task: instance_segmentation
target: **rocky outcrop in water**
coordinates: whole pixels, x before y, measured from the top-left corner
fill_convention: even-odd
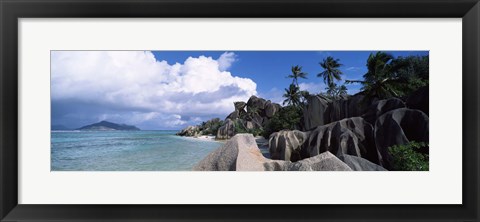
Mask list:
[[[196,165],[192,170],[205,171],[289,171],[351,171],[352,169],[346,164],[329,152],[325,152],[317,156],[296,162],[268,159],[263,156],[258,148],[254,137],[250,134],[238,134],[228,141],[221,147],[211,153]]]
[[[223,121],[222,121],[218,118],[214,118],[195,126],[188,126],[185,128],[176,133],[176,135],[183,136],[192,137],[196,137],[204,135],[216,135],[219,127],[223,125]]]
[[[199,128],[196,126],[187,126],[187,127],[181,130],[180,132],[176,133],[176,135],[183,136],[188,136],[190,137],[197,136],[199,132]]]

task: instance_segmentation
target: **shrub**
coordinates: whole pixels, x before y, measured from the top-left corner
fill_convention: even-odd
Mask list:
[[[259,128],[247,129],[242,122],[239,121],[241,120],[235,120],[234,123],[235,134],[242,133],[246,133],[253,134],[253,136],[255,136],[262,135],[263,131],[263,129]]]
[[[281,108],[268,122],[265,127],[262,135],[267,139],[268,139],[271,134],[283,130],[293,130],[299,128],[302,116],[302,110],[300,107],[292,106],[287,106]]]
[[[393,159],[393,170],[404,171],[429,171],[429,159],[428,154],[423,154],[419,152],[419,150],[428,146],[428,144],[422,142],[418,142],[412,141],[407,144],[403,145],[395,145],[388,148],[391,155]]]
[[[247,133],[250,133],[254,135],[255,136],[259,136],[263,135],[263,129],[259,128],[255,128],[247,131],[249,132]]]
[[[203,135],[216,135],[218,128],[219,128],[223,125],[224,121],[223,121],[218,118],[214,118],[214,119],[209,120],[206,122],[201,122],[203,123],[199,125],[200,130],[202,131]]]
[[[240,133],[247,133],[247,130],[239,120],[235,120],[234,123],[234,128],[235,134]]]

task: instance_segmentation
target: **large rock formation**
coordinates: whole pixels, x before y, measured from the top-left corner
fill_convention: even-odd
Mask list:
[[[379,165],[373,163],[363,158],[358,157],[345,154],[338,156],[338,158],[348,165],[352,170],[357,171],[386,171],[386,169]]]
[[[312,157],[324,152],[329,151],[335,155],[338,156],[345,154],[364,158],[376,164],[380,164],[378,151],[375,146],[373,134],[373,126],[360,117],[354,117],[335,122],[325,125],[316,127],[314,130],[310,131],[307,140],[303,143],[301,151],[302,158]]]
[[[329,101],[326,97],[320,96],[312,96],[307,99],[307,104],[303,111],[304,119],[304,125],[306,130],[312,129],[312,128],[326,124],[329,122],[328,114],[328,109]]]
[[[226,119],[223,126],[221,126],[218,130],[215,138],[219,140],[228,139],[234,136],[235,134],[235,128],[234,121],[230,119]]]
[[[176,133],[176,135],[183,136],[191,136],[189,137],[197,136],[199,131],[199,128],[196,126],[187,126],[187,127],[181,130],[180,132]]]
[[[283,161],[279,160],[273,161],[267,161],[264,165],[264,169],[268,171],[353,171],[348,165],[344,163],[330,152],[325,152],[314,157],[308,158],[297,162]]]
[[[264,128],[269,119],[273,117],[282,107],[278,104],[255,96],[251,96],[247,102],[234,102],[235,110],[227,116],[223,126],[219,129],[217,135],[216,139],[227,139],[232,137],[236,133],[238,133],[233,130],[235,129],[234,124],[235,123],[248,130]],[[226,134],[226,132],[234,134]]]
[[[296,161],[318,155],[324,152],[328,151],[339,157],[346,154],[364,158],[376,164],[380,164],[380,158],[374,142],[373,126],[359,117],[354,117],[317,127],[311,131],[304,132],[296,130],[284,130],[272,134],[269,141],[270,154],[272,159]]]
[[[282,130],[282,131],[274,133],[270,136],[269,143],[269,149],[270,155],[272,159],[283,160],[297,161],[302,159],[300,153],[302,144],[307,140],[308,136],[308,132],[304,132],[296,130],[291,131],[289,130]]]
[[[401,100],[397,98],[389,98],[391,99],[386,99],[377,101],[372,104],[368,109],[365,114],[361,115],[365,120],[373,125],[374,125],[377,118],[387,112],[396,109],[401,108],[405,108],[405,103]]]
[[[254,96],[251,96],[247,102],[247,112],[251,112],[254,108],[257,113],[259,111],[263,111],[267,102],[265,99]]]
[[[261,129],[267,124],[268,120],[274,116],[282,107],[278,104],[255,96],[251,96],[247,103],[240,101],[234,103],[235,110],[226,117],[225,120],[221,126],[210,124],[218,127],[207,129],[203,129],[202,125],[194,126],[190,126],[177,133],[177,135],[186,136],[198,136],[205,132],[216,135],[216,139],[221,140],[228,139],[234,136],[238,132],[235,132],[235,124],[247,130]],[[219,122],[219,118],[215,123]],[[244,111],[246,107],[247,111]],[[217,118],[212,120],[217,120]]]
[[[266,105],[265,106],[265,116],[268,118],[272,118],[281,108],[280,104],[269,102],[271,101],[267,101]]]
[[[234,104],[235,110],[244,111],[245,111],[246,103],[241,101],[237,101],[239,102],[234,102]]]
[[[195,137],[205,135],[216,135],[217,133],[218,128],[222,125],[223,125],[223,121],[218,118],[212,118],[214,119],[207,120],[207,121],[195,126],[188,126],[175,134],[181,136]]]
[[[246,108],[246,103],[241,101],[237,102],[234,102],[234,104],[235,110],[226,117],[226,119],[236,120],[237,119],[245,116],[246,115],[245,106]]]
[[[240,111],[238,110],[236,110],[234,111],[227,116],[226,119],[235,120],[239,118],[240,116]]]
[[[213,171],[271,171],[275,170],[282,171],[351,171],[351,168],[329,152],[326,152],[311,158],[306,159],[296,162],[268,159],[263,156],[258,148],[254,137],[250,134],[238,134],[228,141],[221,147],[211,153],[201,161],[193,168],[194,170]]]
[[[305,108],[303,112],[304,120],[304,124],[305,130],[310,130],[318,126],[324,125],[330,123],[346,118],[355,117],[361,116],[366,113],[368,109],[373,102],[377,101],[377,99],[369,99],[361,94],[357,94],[349,97],[342,97],[338,99],[331,100],[323,96],[318,95],[314,96],[310,96],[307,100],[308,103]]]
[[[344,117],[339,119],[333,120],[334,121],[339,120],[345,118],[353,117],[357,117],[362,115],[367,112],[371,104],[375,103],[378,99],[376,98],[371,98],[367,97],[360,93],[352,96],[347,99],[348,100],[347,107],[343,107],[343,109],[347,109],[347,116]]]
[[[375,144],[382,157],[382,165],[389,170],[392,169],[392,158],[389,153],[388,148],[394,145],[400,145],[409,143],[411,141],[422,142],[429,143],[429,119],[427,115],[420,110],[416,110],[404,108],[400,108],[388,112],[379,117],[376,122],[374,131],[375,137]],[[428,153],[428,150],[423,151]]]
[[[406,102],[408,108],[421,110],[423,112],[428,116],[429,114],[429,85],[422,87],[413,92],[407,99]]]

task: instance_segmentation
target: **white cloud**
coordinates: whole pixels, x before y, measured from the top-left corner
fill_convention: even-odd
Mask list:
[[[360,67],[352,67],[354,66],[345,68],[346,71],[358,71],[363,69]]]
[[[271,101],[272,102],[277,103],[281,105],[285,99],[283,96],[284,92],[284,90],[283,89],[279,89],[275,87],[273,88],[267,92],[258,96],[262,97],[260,98],[265,98]]]
[[[250,96],[257,94],[256,85],[251,79],[238,77],[225,70],[229,68],[236,59],[236,55],[232,52],[223,54],[216,60],[210,57],[201,56],[197,58],[190,57],[183,62],[171,65],[164,61],[157,61],[152,53],[148,51],[53,51],[51,61],[51,89],[52,101],[76,101],[93,104],[140,112],[130,116],[130,122],[153,121],[165,121],[158,124],[179,125],[187,123],[180,117],[185,116],[226,115],[234,109],[233,101],[247,101]],[[110,116],[98,116],[98,118],[115,118]]]
[[[168,127],[172,127],[181,126],[187,123],[187,121],[182,120],[180,115],[176,114],[172,115],[171,115],[166,118],[163,119],[166,126]]]
[[[304,90],[307,91],[312,94],[317,94],[325,91],[326,85],[323,83],[301,83],[299,84],[300,90]]]
[[[232,52],[226,52],[222,54],[217,61],[218,61],[219,65],[219,70],[224,71],[231,67],[231,66],[236,60],[236,55]]]

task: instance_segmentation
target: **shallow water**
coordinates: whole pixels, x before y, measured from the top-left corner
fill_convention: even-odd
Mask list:
[[[212,151],[221,146],[221,142],[205,141],[189,138],[174,135],[177,131],[51,131],[51,171],[182,171],[189,170]]]

